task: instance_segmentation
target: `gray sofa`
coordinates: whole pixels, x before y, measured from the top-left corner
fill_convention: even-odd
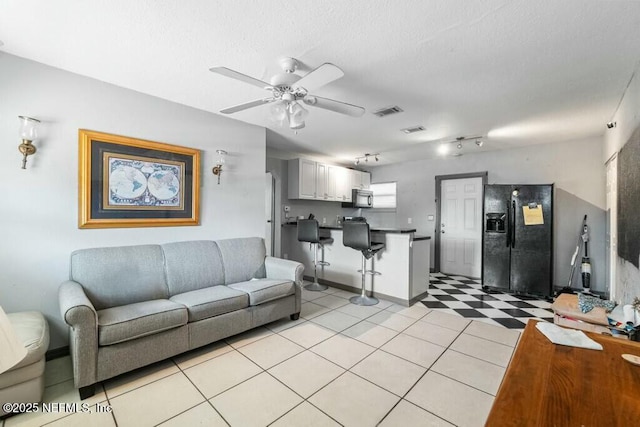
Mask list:
[[[59,300],[62,317],[69,326],[69,340],[75,385],[84,399],[94,394],[96,383],[129,371],[288,316],[295,321],[300,314],[303,265],[296,262],[265,256],[265,247],[262,238],[241,238],[215,241],[189,241],[163,244],[85,249],[71,253],[70,279],[60,285]]]

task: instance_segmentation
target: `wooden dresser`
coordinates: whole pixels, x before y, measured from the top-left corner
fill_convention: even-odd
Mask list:
[[[599,351],[552,344],[535,326],[537,321],[529,321],[521,338],[496,397],[485,426],[579,426],[636,426],[640,424],[640,368],[622,359],[621,355],[627,353],[640,356],[640,343],[587,332],[589,337],[602,344],[604,351]]]

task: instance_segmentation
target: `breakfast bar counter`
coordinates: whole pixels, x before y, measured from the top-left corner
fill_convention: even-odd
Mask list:
[[[371,292],[373,280],[373,295],[407,306],[427,296],[429,282],[430,236],[416,236],[416,229],[406,228],[383,228],[371,227],[372,241],[385,243],[385,248],[373,256],[373,269],[382,274],[373,276],[366,275],[366,289]],[[324,245],[324,249],[319,249],[318,260],[329,262],[329,267],[318,266],[318,282],[360,293],[362,276],[357,272],[362,266],[362,256],[360,252],[343,245],[342,227],[333,225],[320,225],[321,236],[329,236],[334,239],[333,243]],[[298,242],[296,224],[284,224],[282,233],[283,253],[287,254],[288,258],[305,264],[305,276],[309,277],[313,276],[313,253],[308,243]],[[372,269],[372,260],[367,260],[367,269]]]

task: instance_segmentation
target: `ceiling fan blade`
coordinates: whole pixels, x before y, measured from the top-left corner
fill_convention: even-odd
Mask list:
[[[365,113],[365,109],[362,107],[326,98],[318,97],[319,96],[310,95],[305,97],[303,101],[306,105],[324,109],[335,112],[348,115],[354,117],[361,117]]]
[[[303,88],[309,91],[314,90],[344,76],[344,72],[338,67],[330,63],[325,63],[308,73],[295,83],[292,85],[292,89]]]
[[[238,105],[220,110],[221,113],[226,114],[230,114],[235,113],[241,111],[268,103],[272,102],[276,99],[272,98],[265,98],[263,99],[256,100]]]
[[[228,77],[265,89],[271,89],[274,87],[270,84],[262,81],[225,67],[214,67],[209,69],[210,71]]]

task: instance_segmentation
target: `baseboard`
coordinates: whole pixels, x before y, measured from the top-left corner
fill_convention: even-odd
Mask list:
[[[318,283],[322,284],[343,290],[356,293],[357,294],[361,294],[361,288],[357,288],[328,280],[318,278]],[[410,301],[399,298],[374,291],[371,295],[375,297],[381,298],[399,305],[402,305],[408,307],[415,302],[413,299]],[[311,276],[303,276],[303,279],[308,281],[313,282],[314,278]],[[427,294],[425,293],[423,299]]]
[[[48,362],[50,360],[59,358],[64,357],[70,354],[70,351],[69,346],[63,346],[65,347],[60,347],[55,349],[49,350],[45,353],[45,358]]]

